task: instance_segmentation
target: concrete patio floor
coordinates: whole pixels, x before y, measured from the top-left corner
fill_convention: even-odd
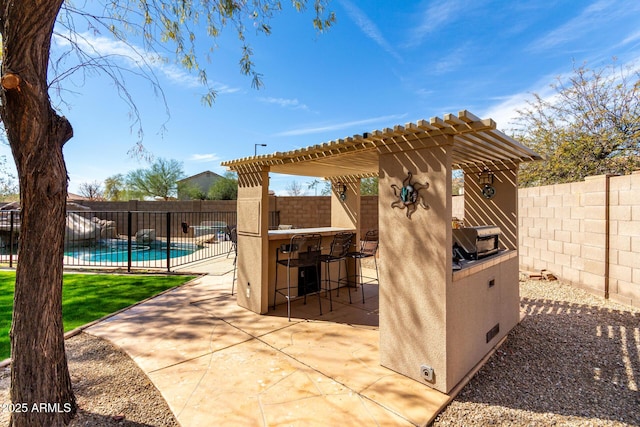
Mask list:
[[[385,368],[379,365],[378,285],[365,285],[366,303],[362,303],[360,290],[352,292],[353,304],[349,304],[346,288],[333,301],[333,311],[329,312],[329,299],[322,297],[323,313],[320,317],[317,296],[309,296],[305,306],[301,299],[292,304],[292,322],[287,321],[286,303],[265,315],[258,315],[238,306],[230,293],[232,276],[230,259],[218,258],[214,262],[188,267],[189,271],[209,273],[184,286],[142,303],[90,327],[85,332],[107,339],[129,354],[159,390],[183,427],[210,425],[217,426],[306,426],[349,425],[401,426],[426,425],[451,401],[449,396]]]

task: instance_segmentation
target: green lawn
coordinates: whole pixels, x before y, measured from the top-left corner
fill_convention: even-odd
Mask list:
[[[63,322],[65,332],[71,330],[124,308],[144,299],[191,280],[194,276],[161,276],[137,275],[83,274],[65,274],[63,282]],[[0,360],[10,357],[10,342],[9,333],[11,325],[14,288],[15,282],[15,272],[0,272]]]

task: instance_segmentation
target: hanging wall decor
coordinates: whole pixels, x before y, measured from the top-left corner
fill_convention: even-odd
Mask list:
[[[407,209],[406,216],[410,219],[412,214],[417,210],[417,206],[418,204],[425,209],[429,209],[429,207],[426,203],[424,197],[420,192],[429,188],[429,184],[425,182],[424,184],[418,182],[412,183],[411,181],[412,177],[412,173],[408,172],[407,178],[403,179],[403,184],[401,188],[395,184],[391,185],[395,196],[399,199],[391,203],[391,207],[394,208]]]
[[[489,169],[485,167],[485,169],[478,175],[479,179],[479,184],[483,186],[481,192],[484,198],[489,199],[493,198],[496,192],[495,188],[493,185],[494,176],[493,172]]]
[[[343,183],[340,181],[333,183],[333,187],[341,201],[345,201],[346,199],[347,186]]]

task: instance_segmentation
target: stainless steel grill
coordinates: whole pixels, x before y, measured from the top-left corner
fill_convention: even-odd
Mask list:
[[[499,237],[501,233],[500,228],[494,225],[481,226],[453,229],[454,253],[460,258],[470,260],[474,260],[497,253],[499,249]]]

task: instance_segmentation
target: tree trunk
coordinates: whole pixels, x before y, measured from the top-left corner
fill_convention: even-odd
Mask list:
[[[57,115],[52,108],[48,94],[47,75],[51,37],[55,20],[63,0],[32,0],[6,1],[0,2],[0,20],[3,47],[0,115],[4,124],[19,176],[21,204],[21,224],[19,261],[17,269],[11,337],[11,397],[15,410],[11,417],[11,426],[59,426],[67,424],[77,411],[66,359],[62,318],[62,278],[67,180],[62,148],[72,135],[72,127],[66,119]]]

